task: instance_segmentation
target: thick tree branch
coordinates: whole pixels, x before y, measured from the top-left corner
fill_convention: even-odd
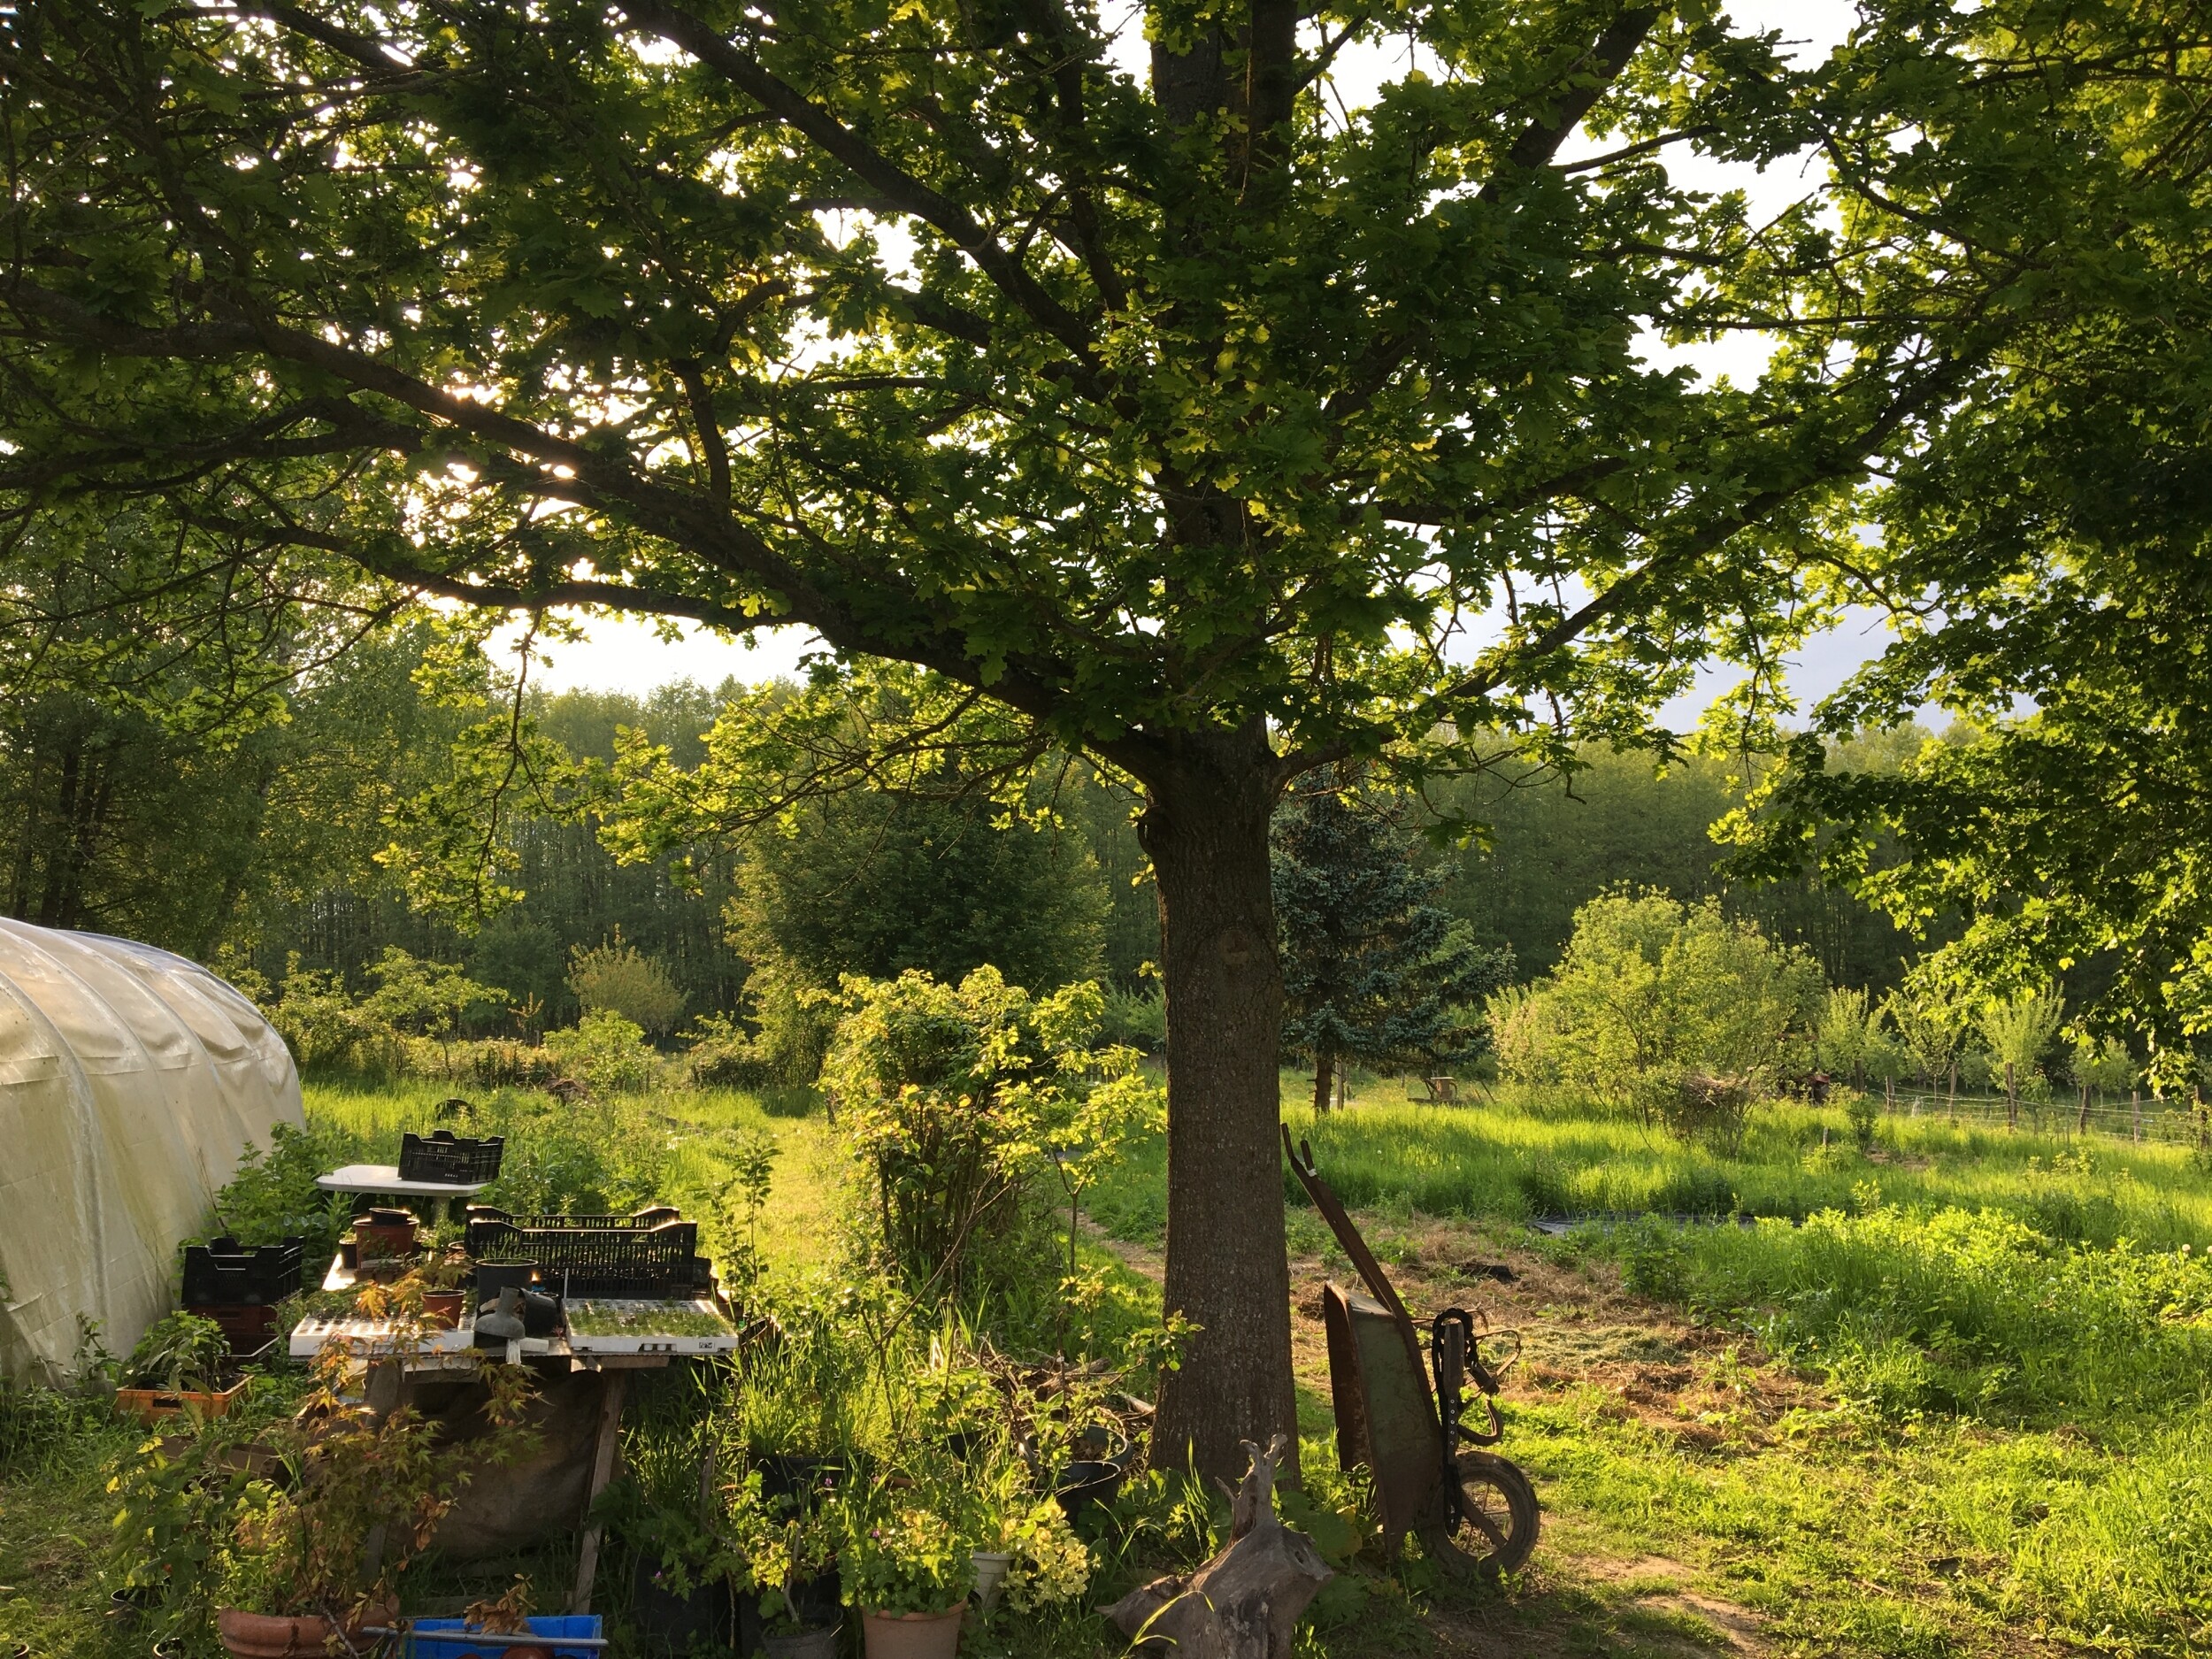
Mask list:
[[[685,389],[698,437],[699,449],[709,471],[709,488],[714,499],[726,504],[731,501],[731,472],[727,449],[713,406],[712,397],[698,361],[686,358],[671,365]]]
[[[1100,372],[1087,328],[1080,319],[1060,303],[964,208],[901,168],[825,109],[768,72],[701,19],[660,0],[626,0],[620,10],[634,26],[667,37],[785,121],[887,200],[936,229],[960,248],[1017,306],[1077,357],[1093,378]]]
[[[1548,109],[1531,121],[1508,150],[1502,165],[1479,194],[1478,199],[1489,203],[1500,198],[1510,178],[1549,165],[1559,149],[1624,69],[1655,26],[1660,14],[1655,8],[1627,7],[1598,38],[1590,50],[1568,66]]]

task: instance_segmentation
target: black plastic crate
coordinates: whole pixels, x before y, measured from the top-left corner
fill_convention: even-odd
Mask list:
[[[513,1215],[490,1207],[470,1207],[466,1250],[477,1262],[525,1261],[536,1263],[541,1287],[570,1295],[653,1300],[691,1299],[712,1293],[712,1267],[697,1251],[697,1223],[682,1220],[679,1211],[663,1206],[626,1217],[606,1215]]]
[[[503,1151],[503,1135],[476,1138],[457,1137],[450,1129],[438,1129],[426,1137],[411,1133],[403,1133],[398,1167],[400,1180],[461,1186],[487,1184],[497,1177]]]
[[[207,1244],[185,1247],[181,1302],[188,1306],[270,1306],[299,1291],[302,1279],[303,1240],[295,1236],[276,1244],[246,1248],[227,1235]]]

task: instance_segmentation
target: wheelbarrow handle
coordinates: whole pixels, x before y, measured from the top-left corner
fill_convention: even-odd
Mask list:
[[[1409,1347],[1415,1340],[1409,1314],[1336,1194],[1318,1175],[1309,1142],[1301,1140],[1294,1148],[1288,1125],[1279,1126],[1285,1150],[1292,1168],[1312,1202],[1328,1222],[1339,1243],[1357,1271],[1369,1293],[1403,1324]]]

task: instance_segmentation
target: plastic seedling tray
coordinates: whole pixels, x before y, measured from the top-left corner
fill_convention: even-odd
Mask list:
[[[503,1136],[494,1135],[479,1139],[456,1137],[450,1130],[439,1129],[427,1137],[411,1133],[403,1133],[397,1171],[401,1180],[464,1185],[488,1183],[497,1177],[503,1150]]]
[[[697,1254],[697,1225],[663,1206],[629,1217],[547,1215],[514,1216],[490,1207],[471,1207],[465,1242],[469,1255],[481,1263],[534,1261],[540,1283],[575,1297],[687,1301],[712,1291],[711,1265]]]
[[[274,1244],[246,1248],[227,1235],[204,1245],[186,1246],[183,1258],[181,1302],[190,1306],[271,1306],[299,1290],[301,1286],[303,1240],[296,1236]]]
[[[699,1355],[733,1352],[740,1343],[737,1329],[715,1304],[708,1300],[664,1301],[601,1297],[575,1299],[568,1304],[569,1348],[577,1355]]]

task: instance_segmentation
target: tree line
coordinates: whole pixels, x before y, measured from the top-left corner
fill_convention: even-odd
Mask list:
[[[514,693],[512,680],[480,653],[451,654],[434,623],[420,619],[352,648],[342,671],[306,673],[283,693],[280,712],[229,746],[201,743],[88,688],[16,703],[0,729],[0,793],[18,829],[1,850],[9,913],[28,921],[139,937],[280,987],[295,973],[321,974],[354,996],[373,996],[388,951],[456,968],[489,994],[455,1011],[471,1034],[529,1034],[575,1022],[584,1005],[572,982],[582,955],[618,947],[647,962],[675,989],[675,1007],[640,1023],[664,1035],[703,1015],[761,1017],[763,998],[918,968],[950,983],[986,963],[1040,993],[1095,976],[1118,1001],[1125,1034],[1144,1037],[1142,1000],[1157,997],[1158,907],[1126,792],[1072,764],[1039,788],[1037,817],[1018,818],[988,797],[857,790],[819,797],[739,835],[646,862],[626,862],[606,845],[588,788],[526,792],[503,826],[495,856],[515,898],[480,918],[418,902],[389,854],[425,791],[452,770],[462,735]],[[1711,827],[1742,799],[1726,761],[1687,756],[1662,771],[1646,755],[1592,745],[1568,775],[1455,781],[1425,801],[1384,790],[1328,833],[1360,841],[1314,858],[1324,888],[1284,906],[1280,926],[1294,955],[1344,956],[1421,904],[1457,926],[1468,947],[1508,955],[1525,976],[1559,961],[1579,909],[1600,892],[1624,884],[1719,903],[1814,955],[1831,982],[1879,991],[1893,987],[1917,945],[1870,908],[1809,878],[1765,885],[1732,879]],[[570,766],[608,767],[623,733],[695,768],[719,713],[752,688],[677,681],[648,694],[524,691],[526,724]],[[1278,835],[1313,835],[1311,803],[1337,798],[1328,787],[1294,797],[1278,816]],[[1348,917],[1329,889],[1356,876],[1378,886],[1357,901],[1373,914]],[[1901,757],[1925,734],[1903,730],[1857,748]],[[1480,835],[1437,836],[1457,818],[1479,822]],[[1308,1031],[1292,1033],[1286,1048],[1310,1057]]]

